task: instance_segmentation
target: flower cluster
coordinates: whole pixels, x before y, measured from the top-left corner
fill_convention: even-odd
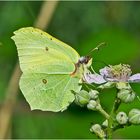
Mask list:
[[[140,82],[140,73],[139,73],[132,75],[132,71],[131,70],[130,65],[124,64],[120,64],[118,65],[113,65],[115,66],[110,65],[103,68],[99,70],[99,74],[94,72],[94,73],[89,72],[84,74],[84,79],[86,83],[91,84],[95,84],[97,85],[96,89],[87,91],[82,89],[79,93],[75,94],[75,101],[78,105],[83,106],[81,107],[86,106],[89,110],[98,111],[105,117],[105,121],[100,125],[101,124],[95,124],[91,126],[90,131],[95,134],[100,138],[103,139],[110,138],[111,133],[118,129],[126,127],[126,126],[140,124],[140,110],[135,108],[130,110],[128,114],[123,111],[118,112],[119,107],[121,103],[129,103],[135,100],[136,94],[133,90],[130,84],[132,83],[136,83]],[[116,96],[112,110],[109,114],[103,108],[100,103],[99,95],[101,90],[98,91],[98,89],[113,88],[111,87],[115,87],[117,90]]]

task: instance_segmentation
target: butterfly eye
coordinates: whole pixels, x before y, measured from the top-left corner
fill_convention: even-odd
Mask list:
[[[42,79],[42,81],[45,85],[47,82],[47,80],[46,79]]]

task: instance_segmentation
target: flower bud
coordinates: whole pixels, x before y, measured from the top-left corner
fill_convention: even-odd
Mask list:
[[[133,124],[140,124],[140,110],[138,109],[132,109],[129,113],[128,118],[129,116],[129,122]]]
[[[92,127],[90,129],[91,132],[94,133],[101,138],[105,138],[106,137],[105,133],[99,124],[96,124],[92,125]]]
[[[116,84],[116,88],[121,89],[119,90],[124,89],[131,89],[131,85],[130,87],[129,83],[123,82],[117,82]]]
[[[133,101],[135,98],[135,93],[131,90],[125,89],[120,90],[117,95],[117,96],[121,101],[125,103],[129,103]]]
[[[118,123],[122,125],[127,123],[128,119],[128,118],[125,112],[120,112],[116,115],[116,119]]]
[[[106,120],[102,123],[102,127],[107,128],[108,126],[108,120]]]
[[[87,108],[91,110],[96,110],[96,108],[98,105],[97,101],[94,100],[90,100],[88,104],[87,103]]]
[[[90,98],[95,100],[96,99],[98,98],[99,92],[96,90],[91,90],[89,93]]]
[[[85,105],[89,102],[90,98],[90,97],[87,91],[83,90],[82,90],[78,93],[76,93],[75,97],[75,101],[78,105],[83,106]]]

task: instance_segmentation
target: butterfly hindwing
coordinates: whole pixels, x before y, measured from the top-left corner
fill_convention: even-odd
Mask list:
[[[80,88],[78,84],[79,80],[80,79],[74,78],[72,78],[68,75],[62,75],[64,74],[59,75],[35,74],[23,74],[20,81],[20,87],[22,92],[23,92],[26,99],[29,103],[31,107],[32,111],[34,109],[39,109],[45,111],[52,111],[54,112],[61,111],[65,110],[70,103],[73,102],[74,98],[74,96],[71,92],[72,90],[76,91],[80,90]]]

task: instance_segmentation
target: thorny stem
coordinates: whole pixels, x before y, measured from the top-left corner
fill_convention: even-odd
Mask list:
[[[113,129],[114,116],[115,116],[118,109],[121,103],[121,100],[117,98],[117,97],[116,95],[115,99],[112,109],[110,113],[110,118],[109,116],[108,123],[107,134],[107,138],[111,138],[112,137]]]
[[[118,109],[121,103],[121,100],[120,99],[116,97],[115,101],[113,106],[112,113],[116,114],[116,112]]]
[[[100,102],[99,98],[97,101],[99,104],[96,108],[98,112],[99,111],[108,121],[108,126],[105,130],[106,134],[106,138],[109,139],[111,139],[112,135],[112,133],[116,130],[120,128],[124,128],[126,126],[122,125],[119,125],[113,126],[114,120],[115,115],[116,117],[117,110],[118,110],[121,103],[121,100],[116,96],[118,95],[116,95],[114,103],[112,108],[110,114],[109,114],[104,110],[100,104]],[[127,124],[128,127],[130,124]],[[118,91],[117,89],[117,91],[116,94]]]

